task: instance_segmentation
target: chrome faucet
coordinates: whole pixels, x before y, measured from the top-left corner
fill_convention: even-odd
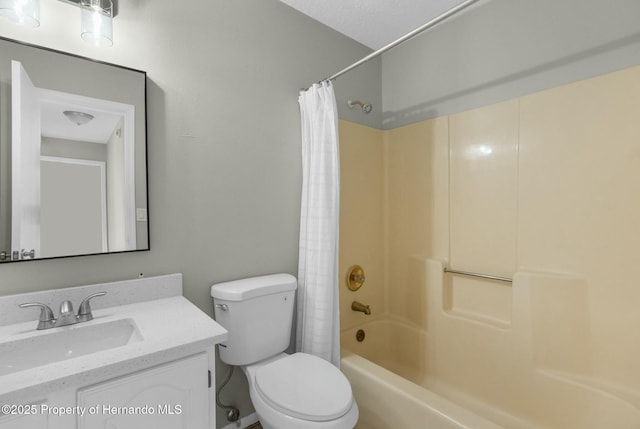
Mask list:
[[[73,312],[73,305],[71,301],[65,299],[60,305],[59,317],[55,321],[55,327],[66,326],[74,324],[78,322],[76,315]]]
[[[106,292],[99,292],[86,297],[81,303],[77,315],[73,311],[73,305],[71,301],[67,300],[63,301],[60,306],[60,312],[58,318],[54,318],[52,309],[47,305],[40,303],[23,303],[18,306],[22,308],[33,307],[39,307],[41,310],[37,330],[41,330],[70,325],[83,322],[89,321],[93,319],[90,304],[90,300],[95,297],[106,295]]]
[[[371,309],[369,305],[366,305],[361,303],[357,301],[353,301],[351,305],[351,310],[356,311],[362,312],[366,315],[370,315],[371,313]]]

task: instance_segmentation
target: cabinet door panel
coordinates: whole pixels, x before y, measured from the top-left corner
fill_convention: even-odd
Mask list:
[[[47,429],[48,427],[47,414],[37,413],[36,414],[24,415],[12,415],[0,416],[0,429]]]
[[[208,391],[208,358],[206,352],[194,356],[148,370],[95,385],[78,391],[78,405],[88,410],[78,420],[78,429],[137,429],[142,428],[165,429],[205,429],[209,428]]]

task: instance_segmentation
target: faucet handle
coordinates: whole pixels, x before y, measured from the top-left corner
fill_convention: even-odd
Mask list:
[[[83,300],[80,305],[77,316],[78,322],[82,322],[89,321],[93,319],[93,317],[90,304],[90,300],[93,298],[106,295],[106,292],[99,292],[94,294],[90,295]]]
[[[41,310],[38,323],[37,330],[41,330],[50,328],[54,327],[56,319],[54,317],[53,312],[49,306],[45,304],[39,303],[24,303],[19,305],[20,308],[36,307],[40,307]]]

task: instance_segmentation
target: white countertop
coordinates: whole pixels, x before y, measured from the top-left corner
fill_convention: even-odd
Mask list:
[[[211,349],[215,344],[225,341],[227,337],[227,331],[221,326],[181,295],[93,310],[94,320],[70,326],[36,331],[37,320],[0,326],[0,343],[25,338],[45,335],[49,332],[114,321],[122,319],[133,319],[143,340],[118,347],[0,376],[0,404],[23,404],[32,402],[42,398],[52,392],[74,387],[80,387],[127,374]]]

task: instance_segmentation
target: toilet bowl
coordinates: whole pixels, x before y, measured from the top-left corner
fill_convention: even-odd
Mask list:
[[[346,378],[337,368],[320,358],[302,353],[296,353],[292,355],[283,354],[263,362],[242,367],[249,384],[250,397],[264,429],[353,429],[357,422],[359,413],[357,405],[352,395],[350,385]]]
[[[216,319],[228,332],[228,341],[219,345],[220,359],[230,365],[241,366],[247,378],[251,400],[264,429],[353,429],[357,422],[359,413],[349,382],[339,369],[323,359],[306,353],[296,353],[289,355],[283,352],[289,347],[297,280],[289,274],[276,274],[217,284],[211,287]]]

